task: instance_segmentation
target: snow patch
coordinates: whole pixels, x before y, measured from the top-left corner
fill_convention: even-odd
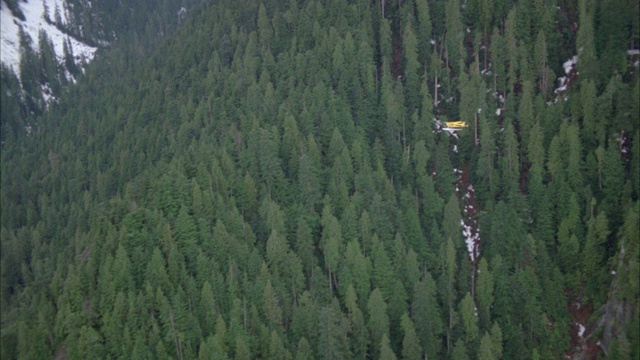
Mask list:
[[[39,32],[43,29],[53,44],[55,52],[59,62],[64,61],[63,45],[66,40],[70,42],[76,62],[91,61],[94,56],[97,48],[89,46],[65,34],[55,26],[44,20],[44,7],[45,1],[49,10],[49,18],[54,21],[56,6],[59,10],[61,21],[65,24],[67,17],[65,11],[64,0],[31,0],[27,2],[18,2],[26,20],[24,21],[14,18],[7,6],[2,6],[1,13],[1,43],[0,61],[15,72],[19,74],[20,52],[20,38],[19,34],[21,28],[31,38],[33,51],[39,51]]]
[[[46,104],[48,104],[50,103],[52,99],[56,99],[52,96],[52,91],[48,83],[43,85],[41,85],[41,92],[43,96],[43,98]]]
[[[466,222],[473,224],[468,226],[463,219],[460,220],[460,224],[462,227],[462,234],[464,238],[470,260],[473,262],[475,262],[479,255],[478,250],[478,245],[480,241],[479,231],[479,227],[477,227],[477,221],[472,219],[468,217],[468,213],[473,211],[474,209],[473,205],[469,204],[466,204],[463,209],[464,213],[467,218]],[[464,199],[471,199],[474,189],[473,185],[469,184],[467,190],[464,195]],[[475,231],[471,229],[473,229],[472,225],[475,226]]]
[[[556,87],[554,93],[560,93],[566,91],[569,79],[571,72],[574,68],[578,61],[578,56],[574,55],[573,57],[568,60],[563,64],[563,68],[567,76],[562,76],[557,79],[559,84],[557,89]]]
[[[571,59],[567,60],[563,65],[563,67],[565,71],[566,74],[569,74],[574,65],[577,64],[578,60],[578,56],[576,55],[574,55]]]
[[[555,89],[555,93],[562,92],[563,92],[566,90],[567,84],[567,77],[559,77],[558,80],[559,84],[558,88]]]
[[[479,239],[478,233],[474,234],[471,230],[471,226],[464,224],[464,221],[461,220],[462,225],[463,229],[462,233],[465,239],[465,242],[469,256],[472,262],[474,262],[476,258],[476,243]]]

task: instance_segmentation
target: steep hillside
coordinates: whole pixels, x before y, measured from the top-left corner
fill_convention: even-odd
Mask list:
[[[128,38],[105,50],[48,110],[32,117],[40,126],[28,136],[19,132],[3,140],[1,157],[0,221],[1,311],[0,348],[2,358],[361,359],[472,359],[637,358],[640,353],[638,334],[638,215],[640,136],[640,85],[635,52],[640,42],[637,4],[632,1],[427,1],[220,1],[208,1],[192,9],[175,32],[163,37]],[[461,130],[441,131],[449,120],[465,121]],[[2,104],[3,125],[13,115]]]
[[[38,125],[36,118],[53,102],[57,102],[67,87],[75,83],[78,76],[82,75],[85,65],[93,59],[98,48],[105,48],[115,43],[119,47],[137,47],[140,53],[165,38],[186,16],[187,12],[200,0],[148,0],[131,3],[104,1],[70,0],[3,0],[0,4],[1,26],[0,40],[1,48],[0,57],[2,68],[1,82],[3,110],[1,140],[17,134],[30,134]]]
[[[41,0],[43,1],[17,2],[19,13],[15,15],[4,2],[0,11],[2,23],[2,45],[1,60],[2,64],[14,72],[19,74],[20,64],[21,44],[31,43],[32,49],[40,49],[44,46],[40,45],[41,38],[40,31],[44,33],[53,46],[51,50],[55,55],[58,63],[64,63],[66,54],[72,55],[75,64],[79,66],[93,58],[96,49],[61,31],[56,25],[64,28],[67,21],[64,9],[64,1]],[[51,9],[55,9],[55,17],[50,14]],[[53,18],[58,18],[60,24],[54,23]],[[24,17],[24,21],[20,19],[20,13]]]

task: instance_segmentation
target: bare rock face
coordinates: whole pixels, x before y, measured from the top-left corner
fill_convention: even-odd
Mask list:
[[[598,344],[607,357],[608,356],[613,342],[620,339],[626,339],[625,327],[633,318],[635,310],[632,301],[623,298],[619,296],[618,287],[618,277],[621,272],[626,270],[628,264],[624,264],[625,254],[624,242],[622,243],[620,252],[618,258],[618,271],[615,272],[610,288],[608,301],[599,309],[600,316],[593,326],[594,331],[590,333],[594,335],[602,334]]]

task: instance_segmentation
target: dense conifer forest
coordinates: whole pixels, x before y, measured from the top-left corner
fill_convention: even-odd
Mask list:
[[[211,0],[194,6],[172,31],[158,32],[161,20],[154,16],[144,37],[144,28],[113,41],[72,83],[61,89],[59,101],[36,113],[4,96],[23,93],[15,76],[2,71],[0,358],[5,359],[473,359],[636,359],[640,356],[639,259],[640,68],[638,63],[640,4],[637,0],[308,0]],[[444,129],[446,120],[464,120],[468,126],[456,132]],[[113,11],[113,22],[128,18],[123,9]],[[21,131],[24,120],[34,125],[30,132]]]

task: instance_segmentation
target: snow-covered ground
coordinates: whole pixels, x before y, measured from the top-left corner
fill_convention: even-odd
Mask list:
[[[474,263],[479,255],[479,241],[480,243],[479,228],[477,225],[477,220],[469,217],[469,213],[473,212],[473,204],[468,203],[475,191],[473,185],[469,185],[464,195],[465,204],[463,209],[464,213],[463,214],[464,218],[461,221],[462,232],[470,259]],[[464,220],[465,218],[470,224],[468,225]]]
[[[464,172],[461,170],[454,168],[454,173],[457,177],[457,182],[455,191],[463,205],[463,212],[460,224],[466,247],[471,262],[475,263],[480,254],[480,231],[475,214],[474,203],[475,205],[475,187],[471,184],[464,184],[469,180],[463,180]]]
[[[29,2],[18,2],[26,20],[24,21],[14,17],[6,4],[2,3],[0,23],[1,23],[0,44],[0,61],[15,72],[19,74],[20,52],[20,27],[31,38],[33,50],[38,51],[39,41],[39,30],[44,30],[53,43],[55,52],[60,62],[63,62],[63,43],[68,39],[71,44],[76,63],[92,60],[97,48],[89,46],[65,34],[53,25],[46,22],[44,18],[44,4],[46,3],[49,10],[49,16],[53,21],[56,7],[58,8],[63,23],[67,20],[64,0],[29,0]]]
[[[567,60],[563,65],[563,68],[567,76],[563,76],[558,78],[559,86],[555,89],[554,93],[561,93],[566,91],[569,80],[571,73],[578,61],[578,56],[574,55],[571,59]]]

